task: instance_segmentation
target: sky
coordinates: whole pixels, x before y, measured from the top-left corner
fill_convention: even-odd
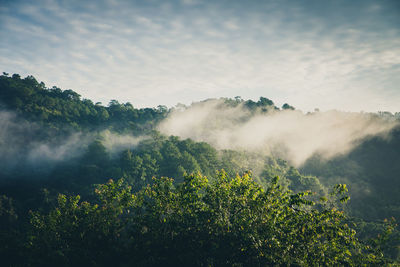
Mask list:
[[[270,99],[278,106],[288,103],[303,111],[339,109],[346,111],[400,111],[400,1],[341,0],[333,1],[297,1],[215,0],[211,1],[191,0],[172,1],[162,0],[136,1],[101,0],[97,1],[63,0],[40,0],[34,1],[0,0],[0,72],[17,73],[23,76],[32,75],[50,87],[55,86],[76,91],[84,98],[107,105],[111,99],[132,103],[134,107],[155,107],[159,105],[173,106],[179,103],[187,104],[209,98],[230,97],[240,96],[244,99],[257,100],[261,95]]]

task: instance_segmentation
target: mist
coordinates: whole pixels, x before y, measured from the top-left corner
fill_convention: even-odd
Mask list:
[[[78,131],[61,134],[55,134],[49,133],[38,124],[34,122],[29,122],[19,117],[15,113],[8,111],[0,111],[0,152],[0,163],[1,173],[7,172],[15,170],[19,172],[42,171],[49,172],[56,163],[68,161],[81,156],[86,152],[89,145],[96,140],[100,140],[110,155],[114,155],[119,152],[125,149],[131,149],[137,146],[139,142],[148,137],[145,136],[137,137],[127,134],[123,135],[107,130],[87,132],[82,132]]]
[[[167,135],[175,135],[184,138],[190,138],[196,141],[205,141],[220,149],[236,149],[252,151],[266,155],[284,158],[297,167],[301,166],[308,158],[317,153],[326,159],[342,154],[348,153],[365,138],[375,136],[387,137],[389,133],[398,123],[380,118],[373,114],[365,113],[355,113],[335,111],[319,112],[304,114],[300,111],[292,110],[277,111],[272,109],[265,113],[258,110],[251,112],[241,104],[235,107],[224,104],[223,100],[207,100],[193,105],[184,109],[174,110],[158,127],[160,132]]]
[[[126,149],[131,149],[135,147],[142,141],[149,138],[148,136],[135,136],[127,134],[119,134],[112,132],[108,130],[104,130],[99,133],[100,138],[107,151],[111,154],[116,154]]]

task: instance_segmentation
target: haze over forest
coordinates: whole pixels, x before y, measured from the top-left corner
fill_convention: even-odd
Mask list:
[[[0,77],[1,121],[0,163],[1,217],[4,227],[1,236],[6,241],[0,251],[11,266],[15,263],[26,264],[85,264],[100,251],[109,251],[96,258],[95,262],[111,263],[116,255],[120,260],[118,264],[137,264],[149,266],[165,263],[192,263],[195,256],[197,265],[248,264],[258,262],[265,264],[295,262],[306,265],[317,262],[336,263],[343,261],[355,266],[365,261],[370,264],[394,263],[398,261],[398,230],[394,220],[399,219],[400,113],[364,113],[333,111],[305,113],[286,103],[279,108],[267,97],[260,97],[258,101],[244,100],[239,97],[210,99],[183,106],[136,109],[129,103],[123,103],[113,100],[106,106],[84,99],[75,91],[46,86],[31,76],[10,75],[5,73]],[[257,194],[271,194],[277,190],[282,196],[277,198],[279,205],[277,212],[283,214],[281,209],[292,212],[279,219],[287,223],[275,233],[267,231],[260,242],[269,242],[271,235],[286,233],[277,249],[284,249],[297,241],[303,245],[294,249],[309,260],[279,253],[274,255],[268,246],[262,246],[263,254],[252,257],[246,251],[252,248],[244,241],[260,233],[249,233],[244,236],[223,229],[239,223],[236,227],[263,232],[268,222],[275,223],[260,213],[260,220],[256,229],[246,215],[230,209],[259,198],[260,211],[270,206],[263,197],[257,198]],[[225,203],[222,212],[237,214],[221,221],[216,220],[216,233],[199,236],[190,230],[194,221],[184,219],[186,215],[195,220],[207,219],[195,229],[206,231],[208,223],[222,215],[211,207],[222,201],[222,191],[225,186],[242,188],[238,191],[226,191],[227,199],[240,198]],[[216,247],[210,255],[205,248],[193,257],[192,250],[185,251],[186,241],[171,240],[158,231],[170,224],[170,230],[182,237],[187,234],[192,245],[214,237]],[[355,247],[336,239],[344,254],[340,260],[322,257],[320,246],[332,232],[336,238],[348,234]],[[298,231],[315,211],[318,217],[314,226],[321,231],[320,240],[309,239]],[[210,217],[199,217],[205,211],[190,208],[186,199],[194,197],[207,206]],[[177,209],[188,213],[184,216],[171,211],[165,213],[164,201],[174,201]],[[223,250],[219,247],[225,238],[234,238],[226,233],[232,233],[239,243]],[[346,215],[335,219],[339,224],[327,232],[319,224],[328,222],[339,214]],[[83,244],[94,241],[85,232],[101,236],[101,248]],[[161,188],[182,199],[158,199]],[[257,193],[243,203],[242,186]],[[300,248],[309,242],[317,246],[314,254]],[[154,237],[143,233],[141,229],[149,227],[154,222]],[[153,252],[161,238],[167,238],[159,253]],[[150,210],[159,209],[160,214],[142,213],[146,204]],[[238,248],[242,252],[240,258],[229,259]],[[184,191],[189,186],[201,186],[194,191]],[[157,225],[158,216],[170,218]],[[132,202],[126,202],[126,196],[132,190]],[[133,223],[140,231],[126,229]],[[207,190],[199,195],[190,195],[197,190]],[[84,256],[79,256],[83,246],[87,247]],[[58,243],[68,242],[68,250]],[[39,256],[43,253],[50,254],[52,258]],[[132,241],[127,241],[132,235],[139,235]],[[117,251],[109,252],[110,246],[115,247]],[[92,204],[93,212],[85,211]],[[179,221],[180,228],[176,228],[175,220]],[[333,249],[330,245],[321,251]],[[124,239],[116,238],[123,233]],[[170,181],[163,177],[174,177]],[[153,205],[161,201],[158,208]],[[138,209],[130,215],[131,209]],[[132,257],[132,262],[124,257]],[[142,242],[146,243],[144,252]],[[289,198],[284,196],[293,193]]]

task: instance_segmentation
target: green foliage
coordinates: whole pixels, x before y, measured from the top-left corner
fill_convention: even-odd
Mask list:
[[[249,266],[290,265],[297,266],[320,265],[388,265],[393,262],[385,258],[399,259],[399,231],[394,221],[380,222],[375,219],[399,215],[398,178],[400,164],[392,164],[399,156],[399,129],[394,131],[390,140],[371,139],[365,141],[349,155],[325,161],[316,157],[308,161],[299,171],[281,159],[270,158],[251,152],[226,150],[218,151],[207,143],[164,136],[155,131],[155,126],[171,111],[165,107],[137,109],[130,104],[112,100],[107,107],[83,98],[76,92],[55,87],[48,88],[31,76],[26,77],[4,74],[0,79],[0,103],[2,108],[17,114],[13,117],[18,139],[3,155],[10,156],[17,145],[26,154],[45,139],[48,145],[61,144],[71,133],[80,132],[91,138],[92,142],[83,146],[81,154],[50,164],[45,163],[26,168],[26,156],[15,159],[15,167],[8,168],[7,162],[0,165],[0,193],[9,195],[0,197],[0,258],[4,266],[101,266],[118,265],[150,266],[166,265]],[[248,117],[278,109],[271,100],[261,97],[257,102],[236,97],[222,99],[219,109],[241,106]],[[136,146],[110,152],[98,132],[106,129],[113,133],[150,136]],[[371,219],[376,221],[367,222],[345,214]],[[392,119],[393,115],[384,112],[376,115]],[[295,109],[285,103],[281,109]],[[348,206],[349,197],[348,190],[353,197]],[[124,180],[108,181],[110,177]],[[216,173],[217,168],[226,170]]]
[[[292,106],[286,103],[282,105],[282,109],[285,110],[294,110],[296,109]]]
[[[400,211],[399,207],[400,199],[400,161],[400,130],[397,126],[390,134],[390,138],[381,138],[375,137],[364,140],[363,142],[347,155],[342,155],[329,160],[326,160],[318,156],[309,159],[301,169],[301,171],[318,176],[321,183],[330,187],[336,184],[346,183],[352,197],[347,210],[352,216],[362,218],[368,221],[394,217],[398,220],[400,219]]]
[[[305,199],[308,193],[293,193],[283,190],[278,183],[278,177],[274,178],[266,190],[261,187],[247,174],[233,178],[227,176],[226,172],[221,171],[213,182],[200,174],[186,175],[182,183],[177,186],[173,186],[173,180],[168,178],[155,179],[153,184],[132,195],[129,187],[124,186],[122,180],[101,185],[95,190],[99,198],[98,205],[79,201],[79,196],[71,197],[59,194],[57,207],[46,214],[33,211],[31,219],[32,230],[29,237],[30,260],[38,265],[47,266],[55,265],[62,266],[83,264],[100,265],[115,264],[142,266],[176,265],[215,266],[229,265],[242,266],[289,265],[305,266],[314,265],[345,265],[352,266],[389,264],[390,262],[370,246],[364,245],[355,236],[355,231],[346,224],[343,212],[322,205],[322,209],[313,208],[315,204]],[[334,189],[335,194],[341,194],[345,189],[343,184]]]
[[[18,224],[18,216],[13,199],[10,198],[4,195],[0,195],[0,241],[1,239],[0,248],[0,257],[2,265],[7,266],[12,266],[16,262],[18,262],[20,255],[25,251],[24,242],[24,237]]]
[[[285,161],[280,159],[269,158],[266,162],[264,168],[263,172],[261,174],[261,179],[260,184],[266,184],[264,183],[270,181],[276,176],[282,177],[279,182],[281,186],[285,189],[289,189],[295,192],[308,191],[313,191],[316,195],[316,199],[327,196],[327,191],[324,185],[321,184],[318,178],[314,176],[306,175],[301,174],[298,170],[291,166]]]
[[[33,76],[28,76],[23,79],[18,75],[9,76],[4,74],[0,76],[0,102],[7,108],[15,111],[19,114],[33,121],[38,122],[47,127],[60,128],[68,128],[76,130],[91,130],[95,128],[112,128],[117,131],[121,132],[129,130],[133,131],[137,134],[150,131],[154,125],[167,114],[168,110],[164,108],[157,108],[136,109],[129,103],[121,104],[115,100],[110,101],[109,106],[105,107],[86,99],[81,99],[81,95],[70,89],[64,91],[57,87],[46,88],[43,82],[38,83]]]

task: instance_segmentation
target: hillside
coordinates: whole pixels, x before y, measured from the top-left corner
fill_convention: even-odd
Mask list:
[[[234,98],[211,99],[185,106],[148,108],[139,109],[113,99],[107,106],[84,99],[73,90],[62,90],[57,87],[48,88],[31,76],[22,79],[18,74],[4,75],[0,76],[0,196],[1,238],[8,241],[0,247],[1,258],[10,255],[8,262],[21,260],[21,253],[28,255],[32,265],[43,265],[47,261],[39,255],[51,255],[47,265],[95,264],[111,264],[113,256],[118,255],[123,264],[132,250],[139,265],[157,265],[167,260],[170,264],[186,264],[194,257],[197,265],[237,265],[241,266],[275,264],[310,265],[316,262],[332,265],[384,264],[398,260],[398,231],[389,218],[400,220],[400,140],[399,113],[353,114],[337,112],[318,112],[304,114],[288,104],[278,107],[268,98],[262,97],[257,101]],[[329,132],[341,138],[316,139]],[[199,255],[192,255],[193,248],[199,248]],[[381,237],[367,242],[380,231]],[[339,126],[347,131],[331,132]],[[395,237],[387,240],[382,231]],[[180,254],[170,261],[167,256]],[[325,123],[334,119],[334,125]],[[83,246],[88,250],[79,252]]]

